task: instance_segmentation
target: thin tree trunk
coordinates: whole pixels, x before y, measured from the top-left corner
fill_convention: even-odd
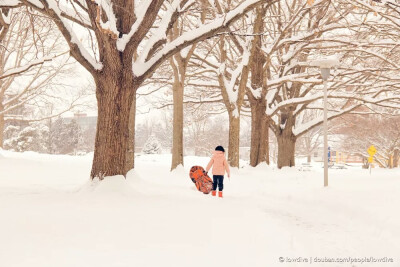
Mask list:
[[[134,168],[134,163],[135,143],[135,127],[136,107],[136,93],[132,99],[132,103],[130,111],[129,120],[129,140],[127,153],[126,158],[126,172]]]
[[[268,164],[269,165],[270,164],[269,155],[269,119],[268,117],[264,112],[263,117],[261,129],[260,152],[260,158],[259,156],[260,162],[258,163],[264,162]]]
[[[47,142],[47,150],[49,154],[54,154],[53,149],[52,134],[50,134],[52,131],[52,121],[51,117],[48,121],[47,126],[49,130],[49,135],[48,133],[46,144]]]
[[[115,75],[110,74],[105,76],[96,77],[96,94],[98,105],[98,117],[96,134],[95,147],[91,176],[92,179],[96,177],[103,179],[104,176],[123,175],[125,176],[128,168],[126,166],[127,162],[126,157],[129,144],[129,124],[131,107],[136,88],[132,84],[133,80],[125,79],[124,75],[121,77],[115,77]]]
[[[397,168],[399,164],[399,157],[400,155],[399,151],[400,153],[399,149],[395,149],[393,155],[393,168]]]
[[[260,163],[265,162],[269,165],[269,136],[268,119],[265,113],[266,108],[265,104],[265,100],[261,99],[256,99],[251,105],[252,122],[251,125],[251,137],[250,160],[250,165],[254,167]]]
[[[252,121],[251,130],[250,165],[254,167],[263,162],[269,163],[269,120],[265,113],[266,111],[266,102],[265,97],[267,90],[265,81],[268,77],[268,73],[265,72],[264,65],[266,62],[266,58],[261,50],[262,44],[262,35],[258,35],[256,34],[264,32],[264,25],[263,21],[267,10],[261,6],[256,9],[257,15],[254,24],[254,31],[255,35],[252,43],[252,53],[250,66],[251,72],[251,85],[253,89],[261,88],[261,96],[256,99],[250,91],[247,94],[250,101]]]
[[[228,157],[228,161],[231,167],[239,167],[239,154],[240,132],[240,117],[237,117],[233,116],[230,112],[229,117],[229,136]]]
[[[312,142],[311,137],[307,136],[305,138],[304,136],[305,149],[307,152],[307,162],[310,163],[311,163],[312,153],[312,144],[311,144]]]
[[[173,135],[172,152],[172,156],[171,171],[175,169],[178,166],[184,164],[183,159],[183,92],[184,88],[183,83],[179,78],[179,73],[177,78],[175,76],[173,87],[173,100],[174,104],[173,109]]]
[[[4,114],[0,114],[0,148],[3,148],[4,137],[5,123]]]
[[[183,106],[184,84],[186,76],[186,71],[189,60],[193,54],[196,46],[194,43],[190,48],[188,53],[184,57],[180,52],[170,58],[170,64],[173,70],[174,75],[173,92],[173,137],[172,152],[171,171],[175,169],[178,165],[184,165],[183,151],[183,120],[184,122]],[[174,23],[172,30],[170,33],[171,40],[179,37],[179,33],[182,27],[178,21]],[[202,21],[204,20],[205,10],[202,13]]]
[[[239,167],[239,162],[240,154],[239,156],[240,136],[240,113],[241,107],[243,103],[248,79],[249,69],[247,65],[243,67],[239,81],[237,96],[236,102],[233,104],[230,99],[228,89],[225,84],[227,73],[221,73],[218,77],[219,84],[220,84],[223,101],[228,112],[229,120],[229,132],[228,155],[228,162],[231,167]],[[225,37],[221,34],[219,43],[220,55],[220,64],[224,64],[227,60],[227,52],[225,46]]]

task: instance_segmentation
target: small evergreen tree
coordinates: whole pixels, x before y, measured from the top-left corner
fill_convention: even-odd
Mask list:
[[[151,135],[148,139],[144,145],[142,152],[146,154],[160,154],[161,152],[161,144],[160,142],[155,136]]]
[[[59,118],[53,123],[49,133],[50,142],[52,146],[51,153],[60,154],[72,154],[76,152],[78,148],[79,143],[81,136],[81,131],[79,126],[75,120],[73,120],[69,123],[65,122],[64,118]]]
[[[17,135],[20,130],[20,126],[19,126],[10,125],[5,128],[4,135],[5,139],[9,139],[12,138],[12,137]]]
[[[4,142],[4,148],[7,149],[17,151],[17,152],[30,151],[44,152],[47,148],[43,137],[47,135],[48,129],[44,126],[36,123],[31,125],[24,128],[20,131],[18,131],[19,127],[11,126],[7,127],[7,135],[11,137]]]

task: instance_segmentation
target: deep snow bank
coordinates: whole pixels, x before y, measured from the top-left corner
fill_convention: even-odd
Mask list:
[[[330,170],[330,187],[323,188],[323,175],[321,166],[316,166],[310,171],[298,171],[295,167],[281,170],[266,165],[233,169],[231,181],[225,178],[224,200],[197,192],[187,173],[192,165],[207,165],[209,158],[185,157],[185,165],[170,173],[170,155],[144,155],[137,157],[135,170],[129,172],[126,179],[121,176],[107,177],[102,181],[89,181],[91,157],[56,156],[0,151],[4,157],[0,158],[0,260],[0,266],[50,266],[206,266],[310,266],[310,263],[280,262],[280,256],[284,259],[323,257],[392,257],[396,262],[383,264],[353,263],[326,263],[313,266],[400,266],[400,234],[399,230],[400,220],[397,208],[400,204],[400,172],[396,170],[373,169],[371,176],[368,171],[360,169]]]

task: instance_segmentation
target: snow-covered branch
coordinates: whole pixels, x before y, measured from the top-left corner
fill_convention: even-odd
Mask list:
[[[217,18],[213,21],[197,28],[184,33],[179,37],[168,43],[148,60],[141,58],[137,60],[133,63],[133,72],[136,77],[145,77],[149,75],[161,62],[181,49],[194,43],[208,38],[237,20],[242,15],[252,9],[259,4],[271,2],[267,0],[250,0],[244,2],[224,15]]]
[[[123,52],[127,46],[132,45],[135,41],[137,46],[140,41],[144,38],[149,30],[153,24],[157,16],[160,9],[165,1],[163,0],[146,0],[138,6],[135,10],[136,21],[132,25],[130,30],[128,34],[123,34],[117,41],[117,47],[119,51]],[[176,2],[181,2],[179,1],[173,1]]]
[[[40,65],[46,62],[51,61],[55,58],[66,54],[69,52],[65,52],[58,55],[52,56],[48,56],[38,59],[34,60],[23,66],[22,66],[15,68],[5,70],[3,74],[1,75],[0,76],[0,80],[3,79],[7,78],[14,75],[19,75],[29,70],[33,67],[39,65]]]
[[[102,64],[97,61],[89,52],[85,47],[78,36],[80,34],[76,32],[76,27],[73,27],[71,22],[77,23],[87,28],[91,28],[91,23],[88,14],[83,11],[78,14],[76,9],[71,8],[56,0],[9,0],[0,3],[0,7],[17,7],[21,5],[25,5],[30,7],[51,17],[62,33],[69,44],[71,54],[90,72],[101,70]]]

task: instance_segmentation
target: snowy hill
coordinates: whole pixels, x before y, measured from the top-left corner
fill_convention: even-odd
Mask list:
[[[135,170],[129,173],[127,179],[121,177],[109,177],[101,182],[88,182],[91,157],[54,156],[32,153],[16,153],[0,151],[0,266],[14,267],[119,266],[309,266],[311,259],[315,266],[400,266],[400,217],[398,210],[400,203],[400,170],[373,169],[370,176],[369,171],[360,169],[330,170],[330,187],[323,188],[322,168],[314,167],[312,171],[302,172],[294,168],[281,170],[265,166],[254,168],[246,167],[233,171],[231,180],[225,179],[224,199],[220,199],[198,192],[188,177],[189,168],[193,165],[206,165],[209,158],[185,157],[185,167],[169,173],[170,155],[145,155],[137,157]],[[319,261],[343,261],[339,262],[314,262]]]

